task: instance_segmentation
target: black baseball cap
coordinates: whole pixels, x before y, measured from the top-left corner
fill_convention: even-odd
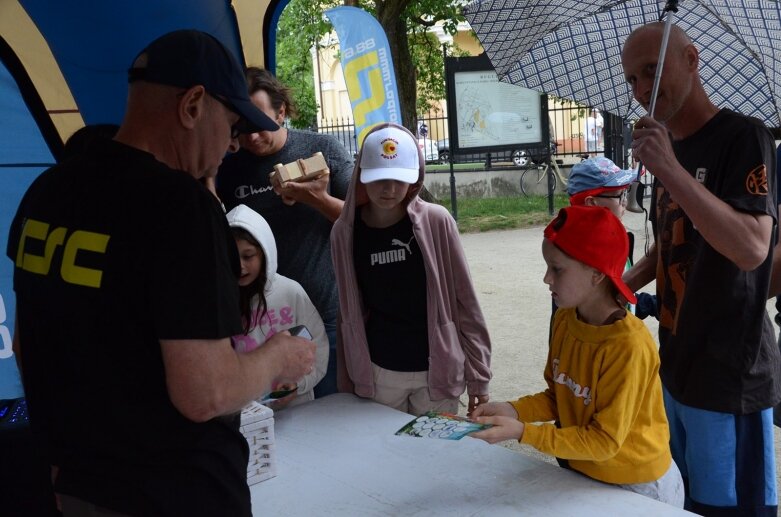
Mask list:
[[[277,123],[256,107],[249,98],[246,81],[241,67],[234,56],[214,37],[207,33],[195,30],[178,30],[166,34],[153,41],[137,55],[128,71],[128,81],[133,82],[138,80],[183,88],[189,88],[201,84],[210,95],[217,96],[229,105],[241,118],[238,128],[241,133],[251,133],[259,131],[274,131],[280,128]],[[146,56],[145,60],[138,61],[142,55]]]

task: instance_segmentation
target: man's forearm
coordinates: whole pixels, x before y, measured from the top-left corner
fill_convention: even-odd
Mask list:
[[[772,259],[772,269],[768,294],[768,298],[771,298],[780,294],[781,294],[781,238],[777,238],[776,246],[774,247]],[[781,225],[778,225],[778,237],[781,237]],[[779,205],[779,213],[781,213],[781,205]]]
[[[648,284],[656,279],[657,254],[656,249],[656,242],[650,248],[649,253],[638,261],[627,271],[623,275],[623,280],[632,291],[636,291]]]
[[[315,207],[318,211],[332,223],[336,221],[341,213],[344,205],[344,201],[331,195],[326,193],[325,195]]]
[[[169,395],[173,404],[185,417],[197,422],[206,421],[214,417],[238,411],[251,400],[270,390],[275,366],[269,357],[264,363],[260,353],[238,354],[232,349],[229,338],[218,340],[160,340],[166,372],[166,381]]]
[[[248,353],[238,353],[233,349],[229,338],[213,340],[160,340],[166,376],[167,389],[172,402],[180,413],[191,420],[201,422],[218,416],[237,412],[252,400],[271,390],[274,382],[295,382],[313,369],[315,346],[311,341],[281,332],[273,336],[260,347]]]

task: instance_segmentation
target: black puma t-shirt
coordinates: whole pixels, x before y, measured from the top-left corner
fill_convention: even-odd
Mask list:
[[[408,216],[388,228],[370,228],[362,221],[359,208],[355,220],[354,247],[354,259],[358,283],[367,312],[366,333],[372,362],[388,370],[409,372],[428,370],[428,337],[425,265]]]

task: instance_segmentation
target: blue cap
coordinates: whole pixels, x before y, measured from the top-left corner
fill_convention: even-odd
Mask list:
[[[602,188],[613,188],[627,186],[633,182],[636,178],[636,171],[632,169],[626,170],[621,169],[613,162],[609,159],[604,157],[595,157],[583,161],[573,166],[570,173],[567,186],[568,194],[572,196],[585,191]]]
[[[251,133],[263,130],[272,131],[279,129],[278,125],[251,102],[244,74],[237,60],[215,37],[197,30],[177,30],[166,34],[156,39],[139,53],[128,72],[129,82],[138,80],[182,88],[190,88],[200,84],[211,96],[217,96],[232,107],[233,111],[240,116],[241,121],[238,127],[241,133]]]

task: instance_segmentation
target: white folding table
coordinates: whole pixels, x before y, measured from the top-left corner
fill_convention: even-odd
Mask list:
[[[607,485],[503,447],[467,437],[457,441],[401,436],[393,434],[414,417],[382,405],[347,394],[336,394],[275,413],[275,441],[273,455],[278,475],[251,487],[253,513],[257,516],[473,516],[477,515],[604,516],[652,516],[683,515],[687,512],[619,488]]]

